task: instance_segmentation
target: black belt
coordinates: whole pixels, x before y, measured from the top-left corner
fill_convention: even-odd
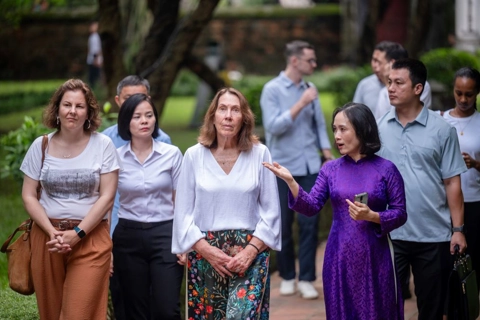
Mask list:
[[[120,225],[127,228],[138,229],[148,229],[159,226],[168,224],[173,222],[173,220],[162,221],[158,222],[142,222],[120,218],[119,217],[118,225]]]

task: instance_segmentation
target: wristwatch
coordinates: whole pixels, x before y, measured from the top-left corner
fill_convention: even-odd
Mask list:
[[[86,235],[85,231],[80,228],[77,226],[75,226],[74,229],[75,231],[79,237],[81,239],[86,236]]]
[[[458,227],[452,227],[452,233],[457,232],[465,233],[464,232],[464,225],[462,225]]]

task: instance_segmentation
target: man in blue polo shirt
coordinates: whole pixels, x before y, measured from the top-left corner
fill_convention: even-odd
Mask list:
[[[297,182],[308,192],[313,186],[321,166],[320,150],[326,160],[332,159],[331,148],[326,129],[325,119],[322,113],[317,91],[314,85],[303,80],[304,76],[312,74],[317,64],[315,53],[313,46],[303,41],[294,41],[287,44],[285,54],[287,61],[286,69],[277,77],[270,81],[264,86],[260,101],[267,145],[272,155],[272,159],[290,170]],[[299,227],[299,276],[298,289],[304,299],[314,299],[318,297],[318,293],[312,284],[316,277],[316,269],[315,260],[318,241],[318,223],[319,215],[308,217],[296,214],[288,208],[288,186],[282,179],[277,178],[280,199],[282,226],[282,250],[276,254],[277,264],[282,280],[280,290],[281,295],[291,295],[295,293],[295,257],[292,230],[292,225],[296,216]]]
[[[427,72],[422,62],[412,59],[398,59],[392,66],[388,81],[388,91],[390,102],[395,108],[383,116],[378,123],[382,146],[379,155],[393,162],[399,170],[405,182],[408,219],[405,225],[391,232],[397,269],[401,283],[405,281],[412,267],[420,319],[442,319],[449,271],[451,267],[449,253],[453,254],[455,245],[459,245],[461,253],[466,249],[466,243],[463,231],[463,197],[460,184],[460,174],[467,170],[460,151],[456,131],[437,114],[425,107],[419,98],[424,88]]]
[[[141,93],[149,95],[150,87],[148,80],[141,78],[136,75],[129,75],[119,82],[117,86],[117,94],[115,97],[115,101],[120,109],[124,101],[134,94]],[[115,271],[110,280],[110,288],[115,317],[118,320],[126,319],[123,307],[124,302],[121,294],[121,290],[119,286],[115,273]],[[118,125],[116,124],[101,132],[111,138],[116,148],[126,145],[128,141],[123,140],[118,133]],[[111,214],[110,230],[112,236],[118,221],[119,195],[117,191]],[[159,134],[156,140],[171,144],[171,140],[169,136],[159,128]]]

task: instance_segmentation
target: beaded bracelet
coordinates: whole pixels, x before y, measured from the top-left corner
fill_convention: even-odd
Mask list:
[[[254,247],[257,251],[258,254],[260,252],[259,248],[255,245],[249,242],[247,245],[252,245],[250,246]]]

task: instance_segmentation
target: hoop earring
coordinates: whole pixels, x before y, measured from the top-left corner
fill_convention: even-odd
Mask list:
[[[88,125],[86,129],[89,129],[91,125],[91,123],[89,119],[87,119],[88,123]]]
[[[58,115],[56,119],[56,124],[59,125],[60,124],[59,117]]]

